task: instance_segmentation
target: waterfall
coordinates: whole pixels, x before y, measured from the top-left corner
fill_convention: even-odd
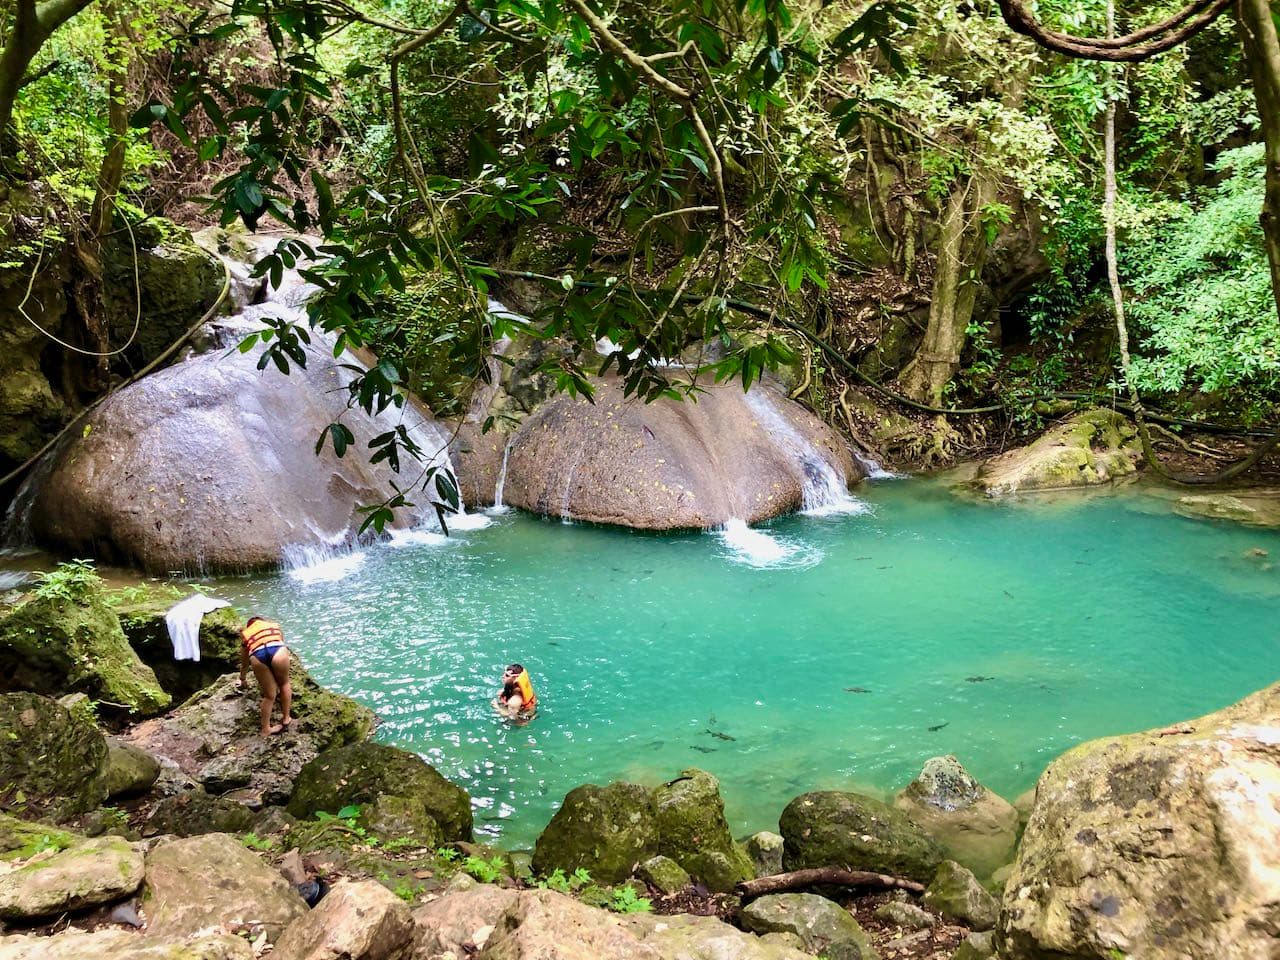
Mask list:
[[[773,438],[792,456],[801,468],[802,512],[814,516],[864,513],[869,509],[865,503],[849,495],[847,485],[839,472],[822,453],[801,435],[787,418],[774,404],[772,394],[767,388],[758,387],[746,393],[746,400]]]
[[[865,472],[867,479],[875,480],[886,479],[899,479],[907,477],[907,474],[885,470],[878,460],[861,455],[855,450],[851,450],[853,458]]]
[[[510,508],[505,505],[503,498],[507,473],[509,456],[516,437],[514,431],[504,446],[501,463],[495,486],[493,506],[487,511],[492,514],[503,514],[508,512]]]
[[[363,566],[367,558],[366,551],[351,544],[340,543],[310,544],[299,543],[286,546],[281,557],[281,567],[290,578],[303,584],[326,583],[344,579]]]

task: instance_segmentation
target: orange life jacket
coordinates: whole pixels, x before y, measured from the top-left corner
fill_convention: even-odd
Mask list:
[[[283,631],[278,623],[261,618],[243,629],[241,633],[242,641],[247,653],[251,654],[256,650],[262,647],[274,644],[282,644],[284,640]]]
[[[521,672],[513,681],[517,689],[513,693],[518,692],[522,700],[521,713],[529,713],[536,709],[537,703],[537,696],[533,689],[531,680],[526,670]],[[505,686],[501,699],[504,703],[510,698]]]

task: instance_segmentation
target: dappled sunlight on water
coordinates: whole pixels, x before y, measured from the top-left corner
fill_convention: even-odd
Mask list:
[[[411,534],[365,551],[360,565],[336,580],[277,577],[220,582],[223,595],[282,619],[292,643],[319,680],[368,704],[383,718],[379,739],[415,750],[469,790],[477,802],[477,829],[516,845],[531,842],[565,793],[577,784],[624,777],[654,783],[696,765],[720,776],[735,833],[771,827],[792,795],[819,787],[851,787],[887,793],[903,787],[927,757],[953,751],[982,781],[1010,798],[1030,786],[1047,761],[1081,739],[1164,724],[1217,708],[1275,679],[1280,669],[1274,610],[1280,595],[1280,535],[1180,519],[1132,494],[1005,505],[961,500],[931,484],[907,480],[859,490],[871,509],[834,516],[785,518],[760,528],[658,535],[544,521],[515,512],[488,517],[484,528],[458,529],[449,541]],[[503,724],[489,706],[503,665],[515,659],[529,666],[540,696],[540,716],[525,728]]]

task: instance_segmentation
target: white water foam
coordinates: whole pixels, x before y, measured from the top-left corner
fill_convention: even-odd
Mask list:
[[[482,513],[463,513],[447,515],[445,522],[450,530],[459,532],[479,530],[490,526],[493,522],[492,518]]]
[[[392,531],[386,545],[394,549],[399,549],[416,546],[436,546],[445,545],[451,542],[449,537],[440,532],[419,528],[407,530],[398,530]]]
[[[282,560],[282,567],[288,577],[302,584],[327,583],[343,580],[360,568],[365,563],[367,556],[364,550],[324,545],[292,545],[285,548]]]
[[[750,527],[745,520],[735,518],[730,520],[715,532],[728,550],[730,558],[736,562],[758,569],[813,566],[822,559],[822,551],[780,538],[767,532]]]
[[[846,483],[839,473],[818,448],[804,438],[785,415],[775,407],[771,393],[767,388],[758,386],[747,393],[746,400],[771,434],[792,454],[802,471],[802,513],[811,516],[855,515],[868,512],[868,504],[849,495]]]

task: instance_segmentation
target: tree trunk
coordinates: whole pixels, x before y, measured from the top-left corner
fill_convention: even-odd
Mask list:
[[[982,211],[995,197],[994,181],[985,173],[975,173],[967,182],[956,185],[947,201],[943,216],[928,324],[924,338],[915,356],[902,373],[900,380],[905,394],[920,402],[940,407],[944,388],[958,370],[987,252],[986,230],[982,222]]]
[[[39,5],[33,0],[17,0],[10,31],[0,52],[0,158],[4,157],[6,150],[6,140],[17,96],[25,82],[28,68],[43,45],[60,26],[87,6],[93,0],[47,0]]]
[[[108,94],[108,140],[98,175],[95,194],[89,218],[89,233],[95,242],[101,242],[112,222],[115,201],[122,180],[129,132],[127,97],[129,63],[128,58],[128,26],[121,14],[116,2],[112,1],[104,6],[109,31],[114,35],[106,66]]]
[[[1238,15],[1244,51],[1250,66],[1265,145],[1266,170],[1264,203],[1260,218],[1271,273],[1273,296],[1280,316],[1280,36],[1268,0],[1239,0]]]

